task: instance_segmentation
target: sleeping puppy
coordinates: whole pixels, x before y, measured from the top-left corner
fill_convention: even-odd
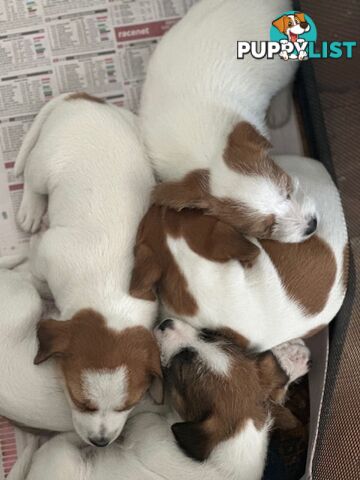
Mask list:
[[[60,435],[44,445],[36,454],[27,480],[79,480],[139,480],[162,479],[217,480],[221,478],[241,480],[257,480],[261,478],[266,458],[269,431],[272,421],[271,410],[273,404],[281,403],[285,396],[287,384],[308,372],[309,351],[301,341],[290,342],[271,352],[256,355],[247,352],[247,340],[228,329],[214,331],[198,330],[176,319],[167,319],[157,327],[155,334],[160,346],[166,388],[172,411],[166,418],[155,413],[143,413],[133,417],[126,426],[122,443],[118,442],[104,450],[88,450],[77,438]]]
[[[294,338],[310,335],[327,325],[335,316],[341,305],[346,291],[348,260],[348,247],[346,226],[338,192],[325,168],[317,161],[296,156],[278,156],[276,163],[287,172],[297,186],[297,196],[313,196],[320,219],[317,234],[304,242],[296,244],[246,238],[235,228],[199,210],[186,209],[179,211],[155,205],[148,211],[139,228],[136,249],[136,259],[130,288],[131,294],[139,298],[155,299],[155,291],[160,296],[164,316],[174,315],[197,327],[217,328],[228,327],[243,335],[249,340],[251,347],[263,351]]]
[[[161,378],[159,351],[151,330],[156,311],[156,303],[136,299],[127,294],[133,262],[133,247],[139,221],[148,207],[150,192],[154,182],[150,166],[144,156],[139,137],[135,116],[128,111],[111,106],[96,98],[81,93],[63,95],[49,102],[39,113],[25,138],[16,162],[16,174],[24,173],[24,194],[18,214],[19,225],[26,231],[36,232],[48,203],[49,229],[33,238],[30,255],[32,271],[37,279],[47,284],[60,312],[60,322],[50,319],[40,322],[38,329],[39,348],[34,360],[37,365],[51,358],[55,358],[62,372],[67,397],[71,408],[74,427],[83,440],[90,444],[106,446],[118,437],[130,412],[154,381]]]
[[[159,179],[164,182],[154,193],[154,202],[179,210],[186,208],[199,208],[239,229],[245,234],[260,238],[274,239],[283,242],[302,242],[316,231],[317,212],[312,201],[305,197],[299,199],[296,195],[296,186],[280,166],[274,163],[269,155],[270,145],[265,124],[265,116],[271,98],[291,81],[296,66],[294,62],[283,62],[279,57],[272,59],[236,58],[236,45],[238,40],[254,41],[267,40],[272,22],[280,13],[291,9],[289,0],[271,2],[264,0],[202,0],[192,7],[186,16],[163,37],[150,60],[141,102],[140,119],[145,145]]]
[[[33,277],[25,265],[14,269],[22,260],[15,257],[2,257],[0,261],[0,299],[1,309],[0,332],[0,381],[1,385],[0,394],[0,414],[20,424],[35,428],[58,431],[67,431],[72,429],[71,412],[63,391],[61,383],[61,376],[50,362],[38,367],[32,363],[38,348],[36,332],[37,325],[44,311],[44,305],[35,286]]]

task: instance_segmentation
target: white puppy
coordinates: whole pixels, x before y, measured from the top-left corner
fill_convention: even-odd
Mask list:
[[[35,287],[31,274],[26,269],[12,270],[8,269],[16,266],[19,260],[15,258],[5,257],[0,259],[0,302],[1,306],[0,337],[1,341],[0,350],[0,362],[1,366],[0,377],[1,386],[0,393],[0,414],[20,424],[35,428],[59,431],[72,430],[71,412],[61,386],[61,376],[50,362],[39,367],[35,366],[33,362],[38,347],[36,335],[37,324],[41,317],[43,306],[41,299]]]
[[[133,248],[138,224],[148,205],[153,178],[149,163],[145,159],[139,139],[135,115],[107,104],[101,100],[82,93],[63,95],[53,100],[42,109],[27,134],[16,162],[16,174],[24,173],[24,194],[18,214],[19,223],[24,230],[33,232],[38,229],[48,201],[49,229],[33,240],[31,253],[32,271],[37,278],[47,283],[60,311],[62,321],[48,320],[40,322],[38,330],[39,349],[34,361],[38,365],[53,356],[57,359],[65,381],[65,390],[72,412],[74,428],[87,443],[104,446],[118,438],[130,411],[148,389],[153,380],[162,377],[157,344],[150,329],[156,314],[156,303],[145,300],[139,301],[128,294],[129,280],[133,263]]]
[[[186,16],[163,37],[151,58],[142,97],[140,116],[144,141],[159,179],[165,182],[155,195],[156,203],[180,210],[187,207],[203,209],[240,229],[243,233],[260,238],[270,238],[285,242],[301,242],[316,231],[317,219],[314,204],[305,198],[300,204],[295,194],[296,187],[288,176],[268,155],[270,147],[265,121],[266,114],[271,98],[289,83],[296,67],[295,62],[284,62],[278,57],[271,59],[257,59],[247,56],[243,59],[236,59],[237,40],[252,41],[269,40],[269,33],[273,20],[291,7],[288,0],[273,2],[266,0],[200,0]]]
[[[271,418],[271,405],[283,399],[288,383],[305,374],[308,369],[309,351],[301,341],[289,342],[276,351],[257,355],[247,353],[242,338],[229,330],[216,331],[198,330],[178,320],[168,319],[156,328],[156,335],[161,348],[165,380],[169,399],[174,411],[168,414],[166,418],[155,413],[144,413],[134,416],[126,425],[123,442],[114,444],[102,451],[85,447],[75,436],[61,435],[48,442],[37,452],[27,480],[139,480],[167,479],[172,480],[217,480],[222,477],[231,480],[260,480],[264,468]],[[221,369],[227,363],[227,370]]]

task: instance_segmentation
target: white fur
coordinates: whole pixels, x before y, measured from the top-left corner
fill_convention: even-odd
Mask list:
[[[16,265],[11,258],[5,257],[0,259],[0,299],[1,309],[0,332],[0,362],[1,366],[0,375],[0,414],[16,422],[35,428],[59,431],[72,430],[71,412],[62,389],[60,374],[52,361],[36,367],[33,363],[37,348],[36,327],[42,313],[43,307],[40,297],[35,287],[32,277],[26,268],[19,270],[5,270],[4,266],[11,267]]]
[[[231,365],[230,360],[227,355],[214,345],[210,343],[206,343],[199,340],[196,330],[188,324],[184,322],[178,322],[176,328],[168,328],[163,332],[159,330],[155,330],[155,335],[161,348],[161,357],[163,365],[167,365],[171,358],[184,347],[189,347],[194,348],[207,366],[209,368],[214,372],[222,376],[226,376],[229,372]]]
[[[77,431],[81,438],[86,442],[93,440],[97,440],[99,436],[105,438],[111,443],[119,436],[128,416],[130,409],[122,411],[126,401],[128,392],[128,375],[126,366],[122,366],[112,371],[84,371],[82,378],[82,386],[87,399],[97,408],[97,411],[86,413],[80,412],[75,408],[72,409],[73,421],[77,426]]]
[[[307,315],[297,303],[288,297],[275,268],[266,252],[262,249],[252,268],[244,269],[236,259],[225,263],[213,262],[200,256],[190,249],[184,238],[167,237],[167,243],[181,271],[186,279],[189,291],[195,299],[199,308],[195,316],[187,316],[181,317],[194,326],[214,328],[225,326],[232,328],[246,337],[254,347],[264,350],[294,338],[301,337],[317,326],[327,324],[334,318],[342,303],[345,292],[343,284],[343,252],[347,239],[347,232],[339,195],[336,188],[324,167],[318,162],[310,159],[294,156],[280,156],[275,159],[289,174],[296,176],[304,192],[313,198],[320,218],[317,234],[327,242],[334,254],[337,266],[336,278],[324,309],[316,315]],[[163,314],[165,318],[177,313],[165,308]]]
[[[128,111],[108,105],[81,99],[73,99],[67,94],[53,100],[41,111],[26,136],[16,163],[17,174],[24,170],[24,195],[18,214],[19,223],[24,229],[32,232],[39,227],[46,205],[46,194],[48,198],[49,229],[32,238],[31,250],[32,270],[38,279],[47,283],[64,321],[83,308],[92,308],[103,314],[108,326],[119,331],[128,326],[142,325],[150,329],[156,313],[156,303],[135,299],[128,294],[129,281],[133,263],[133,248],[138,225],[148,206],[150,193],[154,182],[150,166],[144,156],[139,137],[136,117]],[[80,435],[84,432],[84,423],[88,424],[88,431],[92,425],[89,414],[77,412],[73,415],[74,425]],[[112,431],[119,431],[124,423],[124,415],[112,416]]]
[[[268,136],[265,119],[271,98],[290,83],[296,67],[296,62],[285,62],[279,57],[272,59],[254,59],[249,56],[241,60],[236,59],[236,42],[240,40],[247,41],[269,40],[269,33],[272,22],[283,12],[290,9],[290,2],[286,0],[272,2],[265,0],[201,0],[190,10],[186,16],[163,37],[150,60],[141,102],[140,117],[144,141],[158,177],[162,180],[178,180],[194,169],[208,169],[210,174],[210,193],[217,197],[231,199],[234,203],[249,204],[260,212],[266,211],[275,215],[279,223],[277,240],[295,242],[304,240],[306,226],[313,213],[311,206],[307,209],[298,205],[294,196],[286,203],[286,192],[280,192],[278,185],[272,181],[265,182],[262,178],[251,178],[247,175],[241,175],[224,163],[223,154],[229,134],[237,123],[244,121],[248,122],[264,135]],[[293,210],[290,221],[286,210]],[[293,229],[295,209],[297,227]],[[261,205],[253,205],[256,197]],[[289,221],[291,232],[287,229]]]
[[[202,463],[194,461],[183,454],[176,444],[169,426],[175,421],[171,414],[167,419],[155,413],[142,413],[129,420],[125,431],[126,435],[122,443],[115,443],[105,449],[84,449],[76,438],[68,435],[59,435],[45,444],[35,455],[27,480],[64,480],[66,471],[66,480],[151,480],[169,479],[174,480],[216,480],[223,478],[230,480],[261,480],[267,449],[269,423],[261,430],[257,430],[250,419],[239,434],[216,447],[208,460]]]

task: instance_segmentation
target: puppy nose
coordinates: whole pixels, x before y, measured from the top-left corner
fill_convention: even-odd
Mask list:
[[[94,438],[89,438],[90,441],[94,446],[99,447],[105,447],[109,444],[109,440],[107,438],[103,437],[92,437]]]
[[[312,217],[310,221],[308,223],[307,228],[305,232],[306,237],[307,236],[312,234],[316,231],[317,227],[317,219],[316,217]]]
[[[306,29],[308,27],[308,23],[306,22],[301,22],[300,25],[303,29]]]
[[[167,328],[172,329],[174,326],[174,321],[171,319],[166,319],[159,325],[158,329],[162,331],[165,331]]]

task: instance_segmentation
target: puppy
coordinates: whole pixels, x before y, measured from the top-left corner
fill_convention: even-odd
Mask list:
[[[317,234],[304,242],[296,244],[246,238],[235,228],[198,210],[185,209],[179,212],[165,207],[153,206],[144,218],[139,229],[136,248],[136,260],[132,278],[130,292],[137,298],[155,298],[155,291],[159,294],[164,316],[173,315],[197,327],[219,328],[229,327],[246,337],[253,349],[266,350],[291,339],[311,335],[328,324],[334,318],[342,303],[347,286],[348,246],[346,226],[338,192],[325,168],[317,161],[296,156],[278,156],[275,162],[288,173],[297,189],[292,193],[301,203],[303,197],[313,197],[320,217]],[[293,220],[290,213],[282,222],[273,226],[274,230],[283,228],[286,223],[288,231]]]
[[[258,355],[246,353],[247,340],[228,329],[214,331],[198,330],[176,319],[168,319],[155,330],[160,346],[167,394],[173,411],[165,417],[152,413],[144,413],[131,418],[124,431],[125,437],[122,443],[116,443],[105,450],[92,452],[85,449],[76,438],[61,435],[47,443],[37,452],[27,480],[60,480],[66,476],[67,480],[114,480],[163,479],[180,480],[185,477],[191,480],[224,478],[238,480],[256,480],[261,478],[265,462],[269,432],[272,422],[271,413],[272,405],[283,401],[288,383],[305,374],[308,369],[309,352],[302,342],[296,341],[283,345],[276,351]]]
[[[33,362],[38,346],[36,334],[37,324],[44,310],[43,303],[35,287],[33,278],[28,269],[22,266],[14,269],[22,260],[18,258],[4,257],[0,259],[0,303],[2,307],[0,326],[0,362],[2,367],[0,373],[1,388],[0,393],[0,414],[20,424],[35,428],[58,431],[72,430],[71,413],[61,385],[61,376],[50,362],[39,367],[34,366]]]
[[[128,289],[133,262],[133,247],[139,221],[148,207],[150,191],[153,185],[153,176],[140,144],[135,116],[86,94],[65,94],[53,100],[42,109],[27,134],[16,162],[16,174],[24,173],[24,194],[18,214],[19,225],[26,231],[36,232],[48,203],[49,228],[33,240],[31,249],[32,271],[39,280],[47,283],[61,315],[60,322],[50,319],[40,322],[38,329],[39,348],[34,360],[37,365],[51,358],[56,358],[63,375],[66,395],[70,404],[74,426],[81,438],[90,444],[106,446],[119,436],[129,413],[156,379],[160,381],[161,372],[158,348],[150,328],[156,314],[156,304],[130,297]]]
[[[260,238],[269,238],[284,242],[302,242],[316,231],[317,213],[312,202],[305,197],[300,200],[294,194],[296,187],[287,173],[278,165],[274,163],[269,155],[270,145],[264,119],[271,98],[291,81],[296,67],[295,62],[283,62],[279,57],[272,59],[255,59],[249,56],[241,60],[236,59],[236,44],[238,40],[254,41],[267,40],[272,22],[281,12],[290,9],[290,2],[286,0],[271,2],[264,0],[202,0],[192,7],[186,16],[163,37],[150,60],[141,102],[140,117],[144,142],[159,179],[164,182],[154,193],[155,203],[179,210],[186,208],[199,208],[239,229],[245,234]]]

